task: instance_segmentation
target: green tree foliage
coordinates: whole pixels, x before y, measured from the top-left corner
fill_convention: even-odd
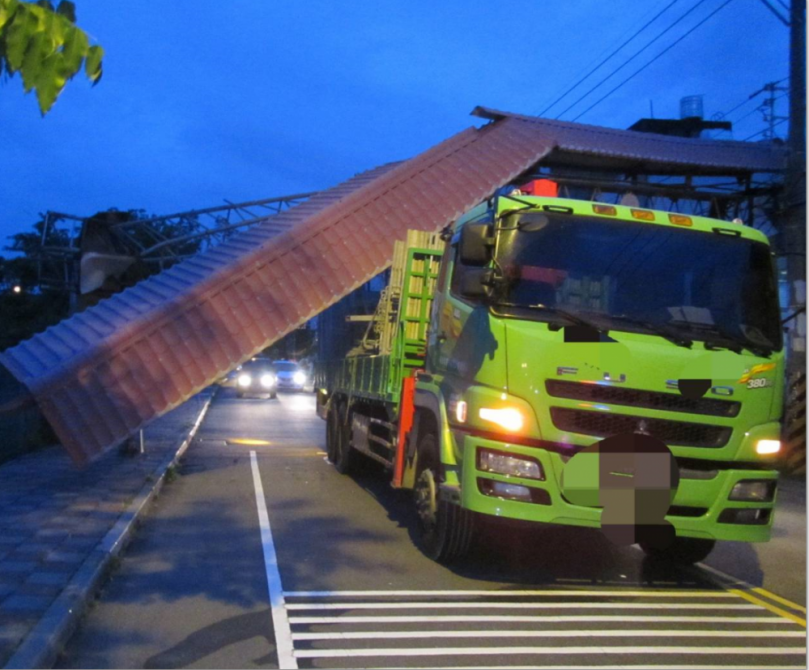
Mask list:
[[[35,90],[42,115],[49,111],[68,80],[75,76],[83,66],[86,75],[95,85],[102,76],[103,48],[97,45],[90,46],[88,35],[75,25],[75,6],[73,2],[62,0],[55,8],[50,1],[24,2],[17,0],[0,0],[0,74],[5,72],[12,76],[19,72],[26,93]]]

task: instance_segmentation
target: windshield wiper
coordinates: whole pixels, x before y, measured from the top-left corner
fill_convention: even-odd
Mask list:
[[[772,355],[773,348],[753,343],[746,338],[737,336],[714,324],[693,323],[684,321],[675,321],[676,325],[708,333],[709,332],[718,337],[711,339],[705,338],[704,345],[706,349],[724,348],[741,355],[745,348],[757,356],[768,358]]]
[[[693,344],[693,340],[684,335],[678,334],[659,324],[629,316],[623,315],[612,316],[611,314],[610,318],[619,320],[636,325],[657,335],[679,346],[686,348],[691,348]]]
[[[543,304],[528,304],[504,302],[497,302],[495,306],[500,306],[552,312],[573,324],[589,328],[604,335],[608,334],[609,330],[577,314],[564,309]]]

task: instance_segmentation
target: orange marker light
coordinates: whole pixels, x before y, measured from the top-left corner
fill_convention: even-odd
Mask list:
[[[593,209],[594,213],[598,214],[614,216],[617,215],[617,211],[616,207],[610,205],[594,204]]]
[[[654,221],[655,217],[653,212],[648,210],[636,209],[632,208],[631,211],[632,216],[637,219],[641,220],[650,221]]]
[[[690,217],[683,215],[669,213],[668,217],[670,222],[676,225],[687,226],[689,227],[693,225],[693,221]]]

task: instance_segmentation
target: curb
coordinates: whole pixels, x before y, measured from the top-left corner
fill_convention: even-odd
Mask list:
[[[147,481],[107,534],[81,565],[71,580],[20,644],[4,667],[8,669],[35,668],[52,668],[63,646],[72,635],[86,609],[88,603],[105,581],[114,558],[118,556],[131,538],[137,520],[148,505],[162,489],[168,469],[175,464],[188,448],[204,418],[216,393],[215,390],[207,399],[190,431],[173,455],[169,455],[152,473],[153,481]]]

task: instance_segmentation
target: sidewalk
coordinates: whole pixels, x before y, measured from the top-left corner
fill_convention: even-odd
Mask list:
[[[59,649],[44,649],[69,632],[83,609],[84,602],[126,540],[133,520],[161,479],[208,403],[212,393],[207,391],[196,396],[149,426],[145,431],[145,451],[144,455],[124,456],[113,449],[83,470],[75,466],[60,446],[23,456],[0,466],[0,667],[52,657]]]

